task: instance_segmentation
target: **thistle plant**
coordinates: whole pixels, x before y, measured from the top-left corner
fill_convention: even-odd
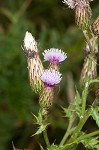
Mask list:
[[[53,102],[55,98],[55,86],[60,84],[62,77],[62,73],[59,72],[59,64],[67,58],[67,54],[61,50],[57,48],[51,48],[47,50],[46,50],[42,53],[45,61],[49,61],[49,64],[48,69],[44,69],[42,62],[39,56],[39,52],[37,47],[37,43],[31,33],[27,32],[26,33],[24,40],[24,51],[27,57],[30,84],[32,88],[33,91],[38,93],[39,97],[40,110],[37,116],[33,115],[36,119],[36,123],[39,125],[39,129],[37,131],[34,135],[43,133],[45,142],[46,142],[46,147],[45,149],[49,150],[68,150],[75,149],[75,144],[77,147],[79,143],[82,143],[85,147],[87,149],[95,149],[99,150],[99,130],[91,132],[90,134],[88,131],[88,134],[82,130],[83,127],[90,116],[95,120],[98,127],[99,127],[99,79],[97,76],[97,59],[99,55],[98,48],[99,26],[99,15],[94,22],[91,21],[92,13],[90,5],[91,0],[64,0],[63,3],[64,3],[75,12],[75,20],[76,24],[82,31],[82,33],[85,38],[86,42],[84,52],[85,55],[84,62],[83,66],[81,71],[80,84],[82,91],[80,94],[76,88],[75,97],[72,104],[70,103],[68,107],[69,108],[66,108],[62,107],[66,117],[67,117],[69,121],[68,126],[64,135],[62,139],[59,144],[59,145],[54,144],[54,140],[52,144],[50,142],[47,133],[47,128],[50,123],[48,120],[48,116],[50,115],[50,110],[53,106]],[[96,98],[95,98],[90,106],[87,105],[88,97],[91,86],[91,85],[95,85],[98,84],[96,92]],[[45,150],[44,149],[41,145],[40,144],[41,150]]]

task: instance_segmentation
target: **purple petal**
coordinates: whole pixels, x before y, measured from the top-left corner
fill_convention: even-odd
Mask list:
[[[66,53],[64,53],[61,49],[59,50],[60,49],[50,48],[52,49],[45,50],[43,54],[44,56],[44,58],[45,60],[50,62],[51,63],[56,63],[57,64],[65,60],[67,57]]]
[[[41,79],[45,84],[49,86],[53,86],[57,84],[61,81],[62,78],[60,73],[57,71],[51,69],[51,70],[46,69],[43,74],[42,73]]]

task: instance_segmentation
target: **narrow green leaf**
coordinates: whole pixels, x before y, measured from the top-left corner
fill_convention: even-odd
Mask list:
[[[79,92],[76,90],[75,103],[75,110],[78,116],[80,117],[81,115],[81,98]]]
[[[0,10],[0,12],[8,18],[12,23],[16,23],[16,19],[14,15],[10,10],[3,8]]]

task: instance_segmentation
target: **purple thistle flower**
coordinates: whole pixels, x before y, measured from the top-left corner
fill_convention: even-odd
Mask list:
[[[64,53],[61,49],[59,50],[60,49],[50,48],[52,49],[45,50],[43,54],[44,56],[44,58],[45,60],[50,62],[51,63],[58,64],[66,59],[67,57],[66,53]]]
[[[60,83],[61,79],[62,79],[61,74],[57,71],[50,69],[51,70],[46,69],[43,73],[41,77],[41,80],[46,84],[44,85],[51,87],[49,86],[53,86],[59,83]]]

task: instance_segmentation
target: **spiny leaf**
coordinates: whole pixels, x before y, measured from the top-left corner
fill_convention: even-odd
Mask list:
[[[76,112],[79,117],[81,116],[81,98],[79,93],[76,89],[75,103],[73,104],[69,104],[71,105],[67,108],[62,107],[63,110],[65,114],[65,118],[66,117],[70,118],[73,112]]]
[[[90,115],[91,115],[96,122],[96,123],[99,127],[99,106],[95,107],[96,108],[92,107],[91,108]]]
[[[79,93],[76,89],[76,95],[75,99],[79,105],[80,103],[81,105],[81,98]]]
[[[76,90],[75,103],[75,110],[78,116],[80,117],[81,115],[81,98],[79,92]]]
[[[44,125],[42,124],[34,135],[32,135],[32,136],[40,134],[46,129],[47,125]]]
[[[57,150],[58,147],[56,145],[52,144],[50,148],[47,148],[47,150]]]
[[[95,149],[99,150],[99,141],[97,137],[93,137],[91,138],[85,139],[80,142],[85,146],[85,147],[90,149],[91,148],[97,148]]]
[[[42,120],[42,116],[39,110],[38,116],[37,116],[32,113],[32,114],[34,117],[36,121],[35,123],[39,125],[41,125]]]
[[[70,118],[72,114],[72,111],[69,107],[67,108],[62,107],[63,110],[65,114],[65,117]]]

